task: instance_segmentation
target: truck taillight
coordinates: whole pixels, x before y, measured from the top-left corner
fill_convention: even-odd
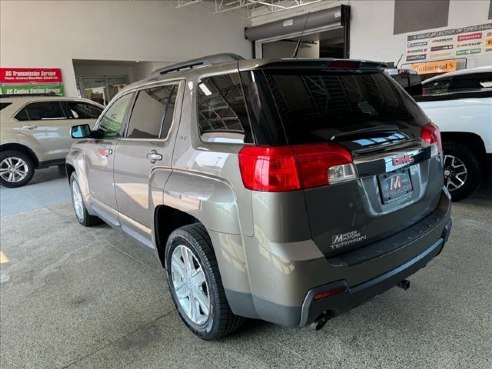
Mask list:
[[[239,153],[239,160],[240,170],[244,186],[250,190],[269,192],[280,192],[298,190],[319,187],[333,183],[355,179],[355,170],[352,163],[352,156],[349,150],[337,144],[323,143],[319,144],[313,144],[286,146],[244,146]]]
[[[422,127],[421,132],[421,138],[425,141],[430,144],[432,144],[436,143],[438,148],[439,153],[442,153],[442,142],[440,132],[438,126],[431,122],[429,122]]]

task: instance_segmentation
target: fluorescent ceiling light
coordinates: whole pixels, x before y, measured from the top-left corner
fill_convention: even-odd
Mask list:
[[[199,86],[202,91],[206,96],[210,96],[212,93],[205,84],[201,83],[200,82]]]

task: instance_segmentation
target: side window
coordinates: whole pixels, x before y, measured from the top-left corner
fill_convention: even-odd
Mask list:
[[[65,112],[69,119],[97,119],[103,110],[97,106],[88,103],[77,101],[63,101],[62,104]]]
[[[28,116],[31,121],[36,120],[64,119],[66,119],[66,117],[59,101],[47,101],[45,102],[41,102],[31,103],[26,106]]]
[[[423,94],[427,95],[432,94],[447,93],[451,83],[451,78],[444,78],[436,80],[436,81],[425,84],[423,88]]]
[[[171,85],[161,86],[140,91],[135,102],[129,123],[127,134],[127,138],[140,138],[145,139],[162,138],[166,138],[171,126],[173,118],[176,95],[178,88],[176,83]]]
[[[470,74],[466,74],[459,76],[454,76],[450,84],[449,90],[450,92],[469,91],[478,91],[484,88],[492,87],[492,73],[474,73]]]
[[[129,93],[124,95],[117,100],[113,103],[102,117],[98,127],[98,131],[103,134],[104,137],[108,138],[115,137],[119,137],[122,135],[124,128],[124,121],[127,109],[132,97],[133,93]]]
[[[29,116],[28,116],[26,108],[23,108],[23,109],[19,111],[15,117],[18,121],[29,121]]]
[[[199,81],[197,90],[198,92],[198,121],[202,140],[206,142],[253,143],[246,107],[239,74],[235,73],[234,74],[222,75],[205,78]]]

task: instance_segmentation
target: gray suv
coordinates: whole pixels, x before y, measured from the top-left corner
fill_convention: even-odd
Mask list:
[[[290,327],[302,327],[312,323],[320,329],[326,321],[396,286],[408,288],[407,278],[440,253],[451,231],[450,197],[443,183],[442,151],[439,131],[410,97],[384,71],[384,66],[375,62],[328,59],[241,60],[230,53],[189,61],[155,71],[151,77],[128,87],[111,101],[92,130],[83,125],[73,127],[72,135],[78,139],[66,159],[76,218],[87,227],[102,220],[155,251],[166,271],[171,296],[184,323],[202,339],[216,339],[237,329],[245,318],[255,318]]]

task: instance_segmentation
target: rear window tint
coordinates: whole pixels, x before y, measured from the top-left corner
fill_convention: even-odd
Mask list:
[[[323,141],[329,141],[336,134],[355,130],[383,125],[396,125],[400,127],[410,125],[420,124],[425,121],[425,116],[418,107],[401,89],[391,78],[382,73],[367,73],[361,74],[351,73],[339,74],[331,73],[294,71],[290,73],[283,71],[266,71],[266,77],[283,125],[289,144],[298,144]]]

